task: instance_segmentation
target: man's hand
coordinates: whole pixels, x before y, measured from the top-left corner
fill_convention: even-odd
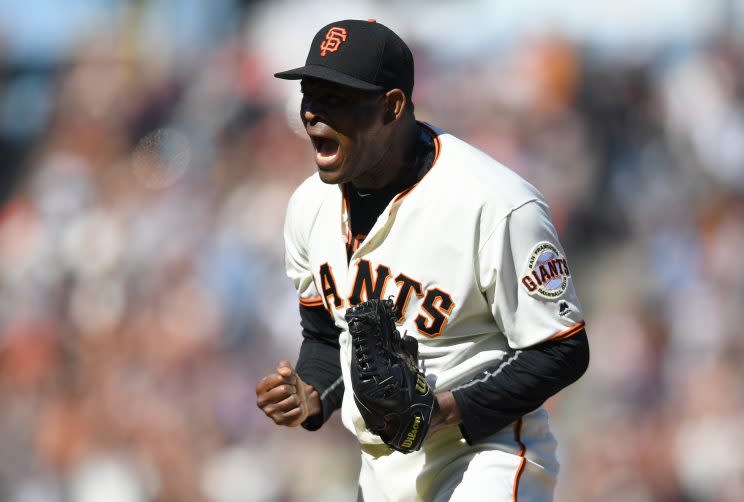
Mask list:
[[[256,387],[257,405],[269,417],[277,424],[291,427],[295,427],[301,424],[310,416],[321,412],[319,394],[311,385],[304,382],[295,371],[288,361],[280,361],[276,368],[276,372],[266,376],[260,380]]]

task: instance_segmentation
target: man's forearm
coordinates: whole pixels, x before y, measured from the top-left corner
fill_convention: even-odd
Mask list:
[[[469,382],[454,389],[452,394],[460,415],[460,427],[466,440],[471,443],[494,433],[524,415],[538,408],[548,398],[575,381],[586,371],[589,360],[589,348],[586,333],[582,331],[569,339],[546,343],[513,352],[496,366],[488,369]]]
[[[341,372],[339,356],[338,329],[334,324],[332,319],[323,307],[308,307],[300,305],[300,310],[303,339],[297,364],[297,370],[304,383],[310,390],[306,392],[310,412],[307,420],[301,425],[308,430],[316,430],[321,427],[333,411],[340,406],[344,387],[341,378]]]

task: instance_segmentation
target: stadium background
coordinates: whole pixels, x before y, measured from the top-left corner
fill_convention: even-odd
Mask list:
[[[744,493],[744,261],[744,2],[679,0],[535,1],[391,1],[361,2],[197,0],[0,0],[0,500],[12,502],[136,502],[351,501],[358,462],[355,443],[334,418],[320,433],[276,428],[254,405],[254,383],[281,358],[295,359],[300,341],[296,297],[283,273],[281,230],[286,200],[295,186],[314,170],[309,143],[297,133],[298,86],[271,78],[273,72],[302,63],[313,32],[332,19],[375,17],[404,36],[416,56],[416,115],[474,143],[537,185],[551,204],[585,309],[592,350],[591,368],[581,381],[549,402],[563,466],[558,488],[559,501],[735,501]]]

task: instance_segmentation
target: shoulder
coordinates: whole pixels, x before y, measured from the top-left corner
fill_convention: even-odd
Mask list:
[[[314,200],[319,201],[319,197],[332,190],[337,189],[335,186],[326,184],[321,181],[318,174],[314,173],[303,181],[294,191],[290,199],[290,205],[310,202]]]
[[[509,168],[475,147],[451,134],[437,129],[432,128],[436,135],[439,150],[437,159],[432,170],[432,186],[434,190],[446,191],[454,195],[458,205],[472,208],[495,222],[507,216],[513,211],[532,202],[536,202],[540,205],[546,205],[543,195],[531,184]]]
[[[288,202],[285,220],[285,230],[289,231],[294,234],[303,234],[307,235],[313,227],[323,205],[334,193],[339,191],[338,187],[334,185],[329,185],[322,182],[316,172],[309,177],[295,189]]]
[[[303,181],[294,191],[289,200],[287,210],[287,217],[297,218],[311,214],[316,214],[328,197],[339,191],[338,187],[334,185],[329,185],[322,182],[316,172]]]

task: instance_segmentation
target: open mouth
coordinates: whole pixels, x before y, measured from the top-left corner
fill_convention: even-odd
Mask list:
[[[318,136],[311,136],[312,143],[316,151],[316,162],[320,168],[331,167],[336,161],[338,157],[340,146],[338,142],[330,138]]]
[[[337,153],[339,145],[337,142],[331,139],[322,137],[313,137],[312,140],[316,150],[318,154],[324,157],[329,157],[334,155]]]

